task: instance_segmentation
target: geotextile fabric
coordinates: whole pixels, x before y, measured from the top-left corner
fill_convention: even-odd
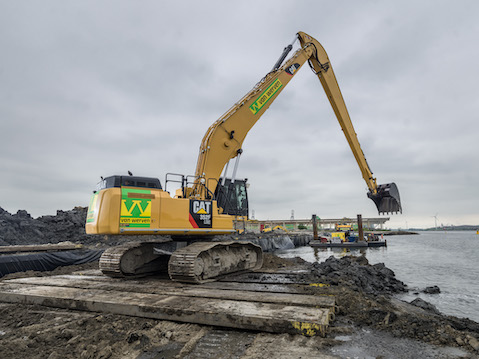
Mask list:
[[[103,250],[76,250],[72,251],[65,251],[45,253],[40,253],[20,255],[10,255],[0,256],[0,277],[10,273],[29,271],[29,270],[38,271],[51,271],[58,267],[63,266],[77,265],[87,263],[98,260],[103,252]]]

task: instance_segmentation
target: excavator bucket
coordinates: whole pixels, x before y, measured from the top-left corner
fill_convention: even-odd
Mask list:
[[[378,210],[379,214],[394,213],[398,212],[402,213],[401,203],[398,189],[395,183],[389,183],[387,184],[383,184],[378,186],[377,193],[373,194],[370,190],[368,193],[368,197],[374,201]]]

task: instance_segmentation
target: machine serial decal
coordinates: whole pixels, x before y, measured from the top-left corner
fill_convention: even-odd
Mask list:
[[[276,79],[257,99],[253,104],[249,106],[249,107],[253,114],[257,114],[261,109],[276,93],[283,85],[281,81],[278,79]]]
[[[195,228],[212,228],[212,202],[210,201],[194,200],[190,200],[190,207],[189,220],[191,225]]]
[[[151,200],[149,195],[152,193],[148,190],[142,190],[122,189],[121,211],[120,216],[120,227],[139,228],[149,228],[151,221]]]
[[[288,67],[285,71],[288,75],[293,76],[297,69],[298,70],[300,67],[301,66],[297,63],[295,63]]]

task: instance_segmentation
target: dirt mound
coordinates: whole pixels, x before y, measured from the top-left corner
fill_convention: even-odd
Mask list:
[[[36,218],[32,218],[30,214],[24,210],[20,210],[15,214],[11,214],[0,207],[0,245],[18,245],[58,243],[68,241],[85,245],[105,247],[116,245],[129,241],[140,240],[153,240],[159,236],[146,236],[88,235],[85,231],[85,227],[87,211],[87,207],[75,207],[74,209],[67,211],[58,210],[56,215],[47,215]]]
[[[342,257],[340,260],[332,256],[324,262],[312,264],[316,274],[323,282],[335,285],[343,285],[358,291],[362,291],[366,293],[375,295],[382,294],[393,294],[407,291],[407,286],[402,282],[396,279],[394,272],[381,263],[373,265],[369,265],[368,260],[363,256],[356,257],[350,256]]]
[[[393,298],[394,294],[407,291],[407,286],[402,282],[396,279],[393,271],[381,264],[370,265],[365,257],[344,257],[340,259],[330,257],[325,262],[312,264],[312,268],[323,283],[329,283],[328,292],[335,295],[338,301],[339,313],[337,325],[341,326],[347,323],[353,323],[356,327],[371,328],[387,332],[398,338],[409,338],[435,345],[457,347],[471,351],[479,351],[479,324],[466,318],[459,318],[443,315],[437,311],[435,307],[424,301],[407,303]]]
[[[457,347],[470,351],[479,350],[479,345],[476,345],[476,341],[479,336],[479,324],[468,319],[442,315],[433,310],[423,309],[411,304],[394,299],[387,295],[379,295],[375,296],[344,286],[339,286],[331,289],[338,298],[340,311],[336,325],[343,323],[354,323],[355,326],[374,329],[387,332],[398,338],[408,338],[435,345]]]
[[[98,246],[103,248],[133,241],[154,241],[160,238],[170,238],[170,236],[151,235],[133,236],[107,235],[87,235],[85,229],[87,207],[77,207],[68,211],[58,210],[56,215],[50,215],[32,218],[30,214],[24,210],[20,210],[15,214],[11,214],[0,207],[0,245],[19,245],[56,243],[68,241],[93,246]],[[307,245],[312,238],[309,234],[293,235],[280,232],[258,234],[248,233],[241,235],[232,235],[216,236],[214,240],[249,240],[261,246],[264,251],[272,252],[278,249],[287,249]]]
[[[269,269],[275,269],[288,268],[305,266],[309,267],[309,263],[298,257],[292,258],[282,258],[270,253],[264,253],[263,258],[263,263],[262,270]]]
[[[84,243],[90,242],[93,238],[85,233],[85,225],[87,208],[77,207],[69,211],[63,211],[59,210],[55,216],[43,216],[36,219],[32,218],[30,214],[24,210],[20,210],[15,214],[11,214],[0,207],[0,245],[17,245],[36,244],[57,243],[65,241],[79,242]]]

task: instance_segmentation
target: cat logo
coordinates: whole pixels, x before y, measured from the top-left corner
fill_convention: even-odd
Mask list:
[[[190,200],[190,206],[189,221],[193,228],[212,228],[212,202],[210,201],[194,200]]]
[[[193,212],[197,214],[210,214],[211,210],[211,202],[201,201],[196,200],[194,201],[193,202]]]

